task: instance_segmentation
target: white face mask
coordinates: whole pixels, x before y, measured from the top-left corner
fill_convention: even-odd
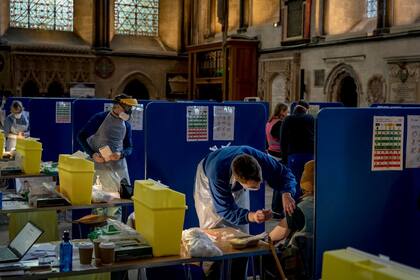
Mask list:
[[[253,186],[248,185],[248,184],[238,182],[242,185],[242,187],[245,189],[251,191],[257,191],[259,190],[261,186],[261,182],[257,184],[259,185],[258,186],[256,189],[255,185]]]
[[[124,121],[128,121],[130,119],[130,115],[124,112],[122,112],[119,114],[119,118],[123,120]]]
[[[22,116],[22,112],[20,113],[14,114],[14,116],[16,119],[20,119]]]

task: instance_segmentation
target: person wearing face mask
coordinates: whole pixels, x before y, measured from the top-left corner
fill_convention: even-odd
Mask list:
[[[284,209],[287,213],[292,213],[295,206],[295,202],[292,197],[295,193],[296,182],[294,176],[289,169],[267,154],[248,146],[229,146],[210,153],[198,164],[196,175],[194,197],[195,205],[201,228],[214,228],[228,226],[239,228],[246,231],[246,225],[250,223],[262,223],[271,218],[271,212],[260,210],[253,212],[249,211],[249,199],[248,195],[249,191],[257,191],[263,181],[266,181],[270,187],[281,192]]]
[[[123,94],[114,98],[111,112],[101,112],[94,115],[80,131],[77,138],[79,143],[85,152],[90,155],[95,164],[95,175],[99,177],[105,191],[119,191],[120,183],[123,178],[130,182],[126,160],[126,157],[132,153],[133,146],[132,141],[132,132],[130,123],[128,122],[133,107],[137,106],[137,100]],[[111,153],[108,157],[104,157],[99,150],[108,146]]]
[[[209,229],[223,227],[233,227],[248,233],[248,223],[263,223],[271,218],[271,210],[265,210],[261,209],[254,212],[249,210],[249,191],[257,191],[264,180],[270,187],[281,192],[284,209],[287,213],[293,213],[295,202],[292,197],[295,192],[296,181],[290,170],[268,154],[247,146],[228,146],[212,152],[205,157],[197,166],[195,182],[194,199],[196,211],[199,221],[200,228]],[[238,258],[232,262],[231,279],[246,279],[246,271],[247,259]],[[221,266],[220,262],[214,262],[206,274],[206,279],[219,279]]]
[[[28,117],[24,112],[24,108],[21,102],[15,99],[12,103],[10,110],[11,112],[6,119],[4,125],[4,132],[6,139],[6,151],[14,150],[16,146],[16,139],[20,137],[25,137],[29,136],[29,121]]]

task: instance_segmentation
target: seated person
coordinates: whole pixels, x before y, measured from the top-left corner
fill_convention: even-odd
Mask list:
[[[11,113],[6,117],[4,125],[4,132],[6,139],[6,151],[14,150],[16,146],[16,139],[20,137],[25,137],[29,136],[29,120],[27,115],[24,110],[24,108],[21,102],[15,99],[12,104],[10,109]]]
[[[313,235],[313,221],[314,199],[314,159],[305,164],[300,184],[304,194],[301,198],[301,200],[297,205],[302,211],[304,215],[305,219],[305,224],[302,230],[299,231],[299,233]],[[287,224],[287,219],[283,218],[279,223],[270,233],[270,238],[274,241],[279,241],[285,239],[289,235],[290,231]]]
[[[313,237],[314,191],[314,159],[305,164],[303,174],[300,182],[303,193],[301,199],[292,215],[288,215],[283,219],[279,223],[270,233],[270,238],[274,241],[281,241],[286,240],[279,256],[283,265],[284,272],[289,279],[309,279],[312,274]],[[264,271],[266,279],[278,279],[279,276],[272,256],[265,258]]]

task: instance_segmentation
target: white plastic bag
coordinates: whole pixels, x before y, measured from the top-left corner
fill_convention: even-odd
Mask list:
[[[208,257],[221,256],[223,253],[212,241],[200,228],[189,228],[191,229],[184,230],[182,234],[182,240],[188,252],[191,257]]]

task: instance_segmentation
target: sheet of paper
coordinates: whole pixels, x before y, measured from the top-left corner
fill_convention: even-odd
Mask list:
[[[56,102],[56,123],[71,123],[71,102],[64,102],[58,101],[60,102]]]
[[[406,168],[420,168],[420,115],[407,115],[407,136],[406,157]]]
[[[213,140],[217,140],[234,141],[234,135],[235,113],[235,107],[231,106],[214,106],[214,111],[213,134]]]
[[[372,163],[371,167],[372,171],[403,170],[403,144],[404,122],[404,117],[380,116],[374,116],[373,127],[372,156]]]
[[[187,142],[200,141],[208,141],[208,106],[187,106],[187,126],[186,137]]]
[[[100,148],[99,147],[99,151],[101,155],[105,160],[105,161],[109,161],[112,154],[112,151],[108,145],[105,146]]]
[[[132,113],[131,117],[129,121],[133,130],[143,130],[143,120],[144,108],[143,104],[139,104],[139,105],[135,107],[132,111]]]

